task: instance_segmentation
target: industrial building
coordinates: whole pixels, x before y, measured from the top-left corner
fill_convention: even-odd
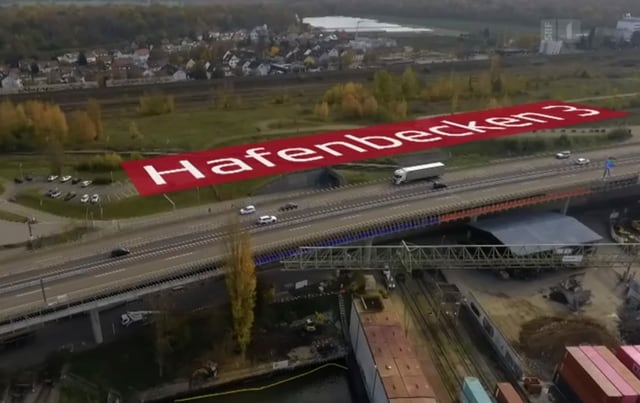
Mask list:
[[[577,43],[582,35],[581,21],[574,19],[546,19],[541,21],[540,34],[540,53],[551,55],[559,54],[570,45]]]
[[[640,31],[640,17],[634,17],[630,14],[626,14],[617,22],[616,29],[619,36],[626,41],[631,41],[634,32]]]
[[[480,220],[469,224],[472,238],[479,238],[487,242],[478,242],[482,244],[496,244],[511,245],[510,252],[514,255],[524,256],[553,251],[569,245],[590,245],[601,241],[602,237],[576,219],[559,213],[549,212],[542,213],[515,214]]]
[[[380,297],[364,297],[354,300],[351,307],[349,331],[351,343],[368,396],[371,403],[436,403],[435,392],[420,366],[419,362],[416,358],[401,321],[401,316],[389,299],[383,301]]]

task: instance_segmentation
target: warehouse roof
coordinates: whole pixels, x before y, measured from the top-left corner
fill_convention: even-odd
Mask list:
[[[574,218],[557,213],[547,213],[519,214],[482,220],[469,224],[472,228],[489,233],[501,243],[505,245],[547,245],[545,246],[511,248],[511,252],[518,255],[526,255],[556,248],[550,245],[564,246],[595,243],[602,240],[602,237]]]

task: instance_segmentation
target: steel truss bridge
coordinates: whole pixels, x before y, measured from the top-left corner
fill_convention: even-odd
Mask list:
[[[613,244],[601,243],[590,245],[567,245],[549,244],[527,245],[449,245],[425,246],[408,244],[403,241],[400,245],[382,246],[365,245],[361,246],[301,247],[299,253],[282,261],[286,270],[352,270],[401,269],[409,271],[416,270],[474,270],[478,269],[491,270],[523,269],[528,270],[549,270],[567,268],[606,268],[623,267],[628,270],[639,260],[640,244]]]

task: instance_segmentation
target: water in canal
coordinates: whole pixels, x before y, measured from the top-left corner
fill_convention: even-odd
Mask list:
[[[356,403],[351,394],[347,371],[332,366],[295,380],[256,392],[250,392],[233,394],[193,401],[192,403],[301,403]],[[287,378],[292,375],[286,375],[278,378],[265,380],[254,384],[240,385],[236,388],[253,388],[271,384]]]

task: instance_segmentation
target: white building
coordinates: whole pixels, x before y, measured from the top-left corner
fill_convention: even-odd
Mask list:
[[[549,19],[541,21],[541,30],[540,35],[541,41],[553,41],[574,42],[578,41],[582,32],[580,20],[572,19]]]
[[[622,19],[617,22],[616,28],[620,36],[626,41],[630,41],[632,36],[635,31],[640,31],[640,17],[632,17],[631,14],[625,14]]]

